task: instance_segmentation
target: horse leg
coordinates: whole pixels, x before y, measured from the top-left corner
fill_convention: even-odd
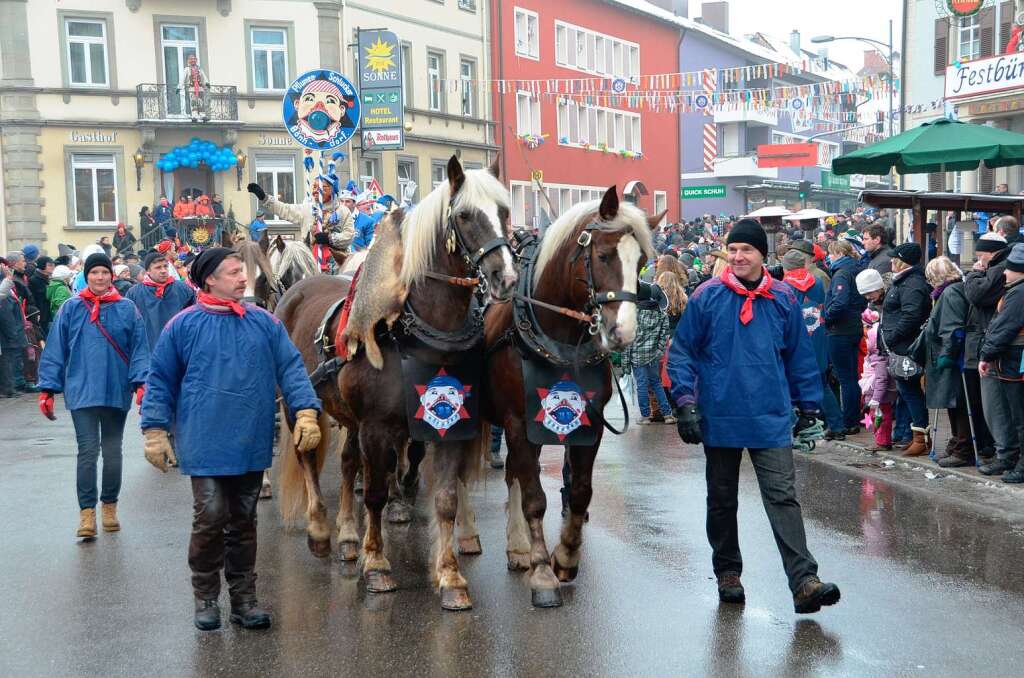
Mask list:
[[[466,480],[461,476],[457,482],[457,509],[456,522],[459,554],[464,555],[479,555],[483,552],[475,519],[475,514],[470,501]]]
[[[582,544],[582,529],[585,522],[588,507],[592,497],[592,471],[600,440],[594,446],[570,446],[571,489],[569,499],[569,513],[564,521],[560,536],[560,542],[551,557],[551,565],[560,582],[568,582],[574,580],[578,574],[580,557],[580,548]]]
[[[341,560],[349,562],[357,560],[359,551],[359,540],[354,512],[354,480],[361,457],[358,440],[358,431],[348,431],[341,455],[341,464],[342,476],[340,490],[340,505],[336,521],[337,539]]]
[[[372,427],[363,426],[360,431],[360,445],[363,463],[364,493],[364,501],[367,511],[367,523],[363,543],[363,573],[368,593],[382,593],[394,591],[397,587],[391,575],[391,566],[383,551],[382,514],[387,501],[388,492],[387,481],[387,462],[388,446],[387,441],[376,438],[366,432]]]
[[[551,568],[543,530],[543,520],[546,509],[546,498],[540,479],[539,455],[541,447],[529,444],[526,438],[525,425],[512,428],[505,428],[510,452],[506,467],[512,471],[512,475],[519,483],[522,505],[522,513],[527,525],[530,542],[530,581],[532,604],[536,607],[559,607],[562,603],[559,582]],[[511,455],[512,445],[532,453]]]
[[[454,442],[443,444],[430,444],[434,467],[435,539],[435,564],[434,577],[439,589],[442,608],[448,610],[469,610],[472,606],[467,583],[461,574],[453,548],[454,526],[458,509],[460,468],[472,443]]]

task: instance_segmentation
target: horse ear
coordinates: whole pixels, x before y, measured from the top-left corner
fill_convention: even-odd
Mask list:
[[[270,242],[269,239],[269,235],[266,229],[264,229],[261,234],[260,238],[258,242],[260,248],[263,253],[265,253],[268,251]]]
[[[667,214],[668,209],[666,209],[657,214],[653,215],[647,217],[647,222],[651,230],[653,231],[657,230],[658,226]]]
[[[617,216],[619,205],[619,201],[616,186],[612,184],[607,190],[602,198],[599,209],[599,214],[602,219],[609,222]]]
[[[285,249],[285,243],[280,233],[275,239],[273,245],[275,246],[279,253],[283,253]]]
[[[451,188],[451,195],[455,195],[459,191],[465,180],[465,176],[462,165],[454,154],[450,159],[447,165],[447,175]]]
[[[494,178],[500,179],[500,153],[495,155],[495,157],[488,169]]]

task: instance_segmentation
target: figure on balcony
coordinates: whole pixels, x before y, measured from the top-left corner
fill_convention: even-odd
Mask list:
[[[190,114],[193,122],[198,122],[201,118],[204,123],[210,121],[210,115],[208,105],[209,82],[206,75],[199,65],[195,54],[190,54],[186,66],[183,71],[178,90],[184,93],[188,100]]]

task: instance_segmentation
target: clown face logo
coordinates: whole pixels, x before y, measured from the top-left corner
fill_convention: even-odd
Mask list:
[[[284,98],[283,107],[285,126],[294,139],[307,148],[326,150],[340,145],[348,141],[354,133],[360,118],[360,110],[358,94],[353,85],[343,76],[332,71],[317,70],[305,73],[293,82]]]
[[[537,413],[535,420],[542,423],[544,427],[557,435],[560,441],[582,426],[591,426],[585,410],[586,402],[594,396],[593,392],[584,393],[581,388],[566,375],[549,389],[537,388],[541,403],[541,410]]]
[[[424,421],[437,431],[441,437],[461,420],[471,418],[464,406],[465,399],[469,396],[470,386],[463,385],[459,380],[449,375],[442,369],[425,385],[416,385],[420,404],[414,418]]]

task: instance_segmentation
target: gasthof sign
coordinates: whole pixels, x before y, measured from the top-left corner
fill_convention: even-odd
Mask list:
[[[372,146],[374,150],[398,150],[404,148],[404,103],[402,94],[403,78],[401,43],[393,32],[382,29],[358,30],[360,101],[364,111],[361,123],[362,137],[365,147]]]

